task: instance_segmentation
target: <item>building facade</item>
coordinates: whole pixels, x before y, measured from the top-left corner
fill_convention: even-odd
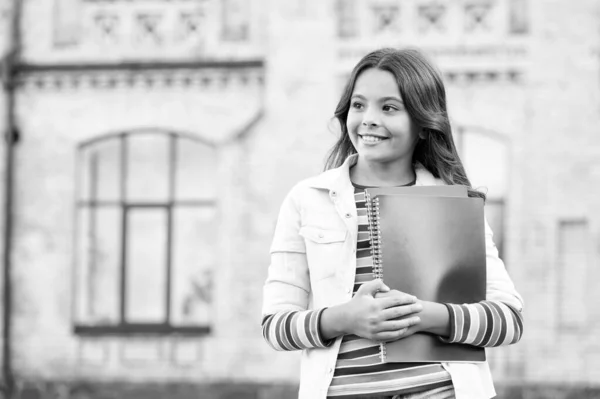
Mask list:
[[[44,397],[118,397],[125,395],[184,397],[293,397],[298,375],[298,353],[275,353],[263,342],[260,330],[261,291],[269,261],[268,251],[280,203],[295,182],[320,172],[337,130],[331,118],[342,87],[354,63],[377,46],[420,46],[444,73],[455,138],[473,185],[488,191],[487,211],[506,265],[526,303],[525,336],[517,346],[488,351],[500,397],[555,397],[600,386],[600,313],[596,310],[600,252],[600,135],[600,8],[595,1],[458,0],[448,1],[329,0],[325,1],[153,0],[28,0],[21,2],[21,45],[15,118],[20,135],[15,148],[13,235],[10,250],[12,289],[10,358],[18,395]],[[0,18],[10,22],[12,5],[4,0]]]

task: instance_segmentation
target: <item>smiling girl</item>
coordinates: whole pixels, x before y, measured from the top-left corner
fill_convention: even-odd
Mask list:
[[[420,300],[409,293],[391,290],[373,275],[370,241],[363,189],[370,187],[461,184],[469,187],[469,195],[485,198],[484,194],[472,189],[454,144],[446,107],[445,89],[440,74],[422,54],[415,50],[382,49],[368,54],[355,67],[334,113],[341,126],[341,135],[330,153],[326,172],[298,183],[287,196],[282,205],[271,249],[271,262],[264,290],[262,327],[265,340],[276,350],[303,350],[299,398],[459,398],[492,398],[495,394],[488,363],[384,363],[379,356],[379,343],[402,339],[415,333],[436,334],[445,342],[487,347],[518,343],[523,332],[522,301],[498,256],[489,225],[485,225],[487,286],[485,301],[469,304],[436,303]]]

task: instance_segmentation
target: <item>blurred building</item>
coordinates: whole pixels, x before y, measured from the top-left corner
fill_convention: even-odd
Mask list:
[[[293,397],[299,370],[297,354],[272,352],[263,341],[260,330],[261,291],[269,260],[268,251],[280,203],[294,182],[322,171],[325,156],[337,133],[331,119],[342,86],[355,62],[378,46],[418,46],[433,58],[444,73],[455,137],[473,184],[488,190],[488,213],[508,269],[526,302],[526,334],[519,345],[488,351],[500,397],[584,397],[600,384],[600,315],[597,285],[600,275],[600,135],[600,5],[594,0],[572,2],[513,0],[328,0],[324,1],[206,0],[22,0],[21,47],[17,78],[16,123],[20,138],[14,146],[13,237],[9,251],[13,302],[7,313],[11,330],[8,357],[20,397],[213,397],[268,398]],[[11,41],[12,2],[4,0],[0,2],[0,52],[5,53]],[[0,127],[6,131],[6,94],[1,95]],[[4,201],[6,172],[0,165],[0,192]]]

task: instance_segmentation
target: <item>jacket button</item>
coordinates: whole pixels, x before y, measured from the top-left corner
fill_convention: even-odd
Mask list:
[[[335,191],[331,191],[331,195],[332,197],[336,197],[337,196],[337,192]]]
[[[323,233],[319,233],[318,236],[319,238],[323,238],[324,236],[324,234]]]
[[[353,216],[349,213],[346,213],[345,216],[346,218],[350,218]]]

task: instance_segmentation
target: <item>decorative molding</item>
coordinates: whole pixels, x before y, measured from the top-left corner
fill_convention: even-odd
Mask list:
[[[204,12],[200,10],[193,12],[186,12],[182,11],[179,15],[178,20],[179,18],[178,38],[179,40],[186,41],[192,38],[198,34],[202,34],[201,29],[202,24],[206,21],[206,16]]]
[[[446,24],[445,17],[447,13],[447,5],[443,3],[432,2],[427,4],[423,4],[418,7],[419,33],[428,33],[432,31],[442,33],[447,29]]]
[[[527,33],[529,29],[529,19],[528,0],[469,0],[457,1],[429,0],[416,0],[403,2],[386,0],[336,0],[336,25],[337,37],[343,41],[364,43],[370,40],[378,40],[382,34],[388,34],[391,41],[389,46],[397,46],[397,40],[401,38],[403,43],[419,43],[428,38],[429,34],[435,34],[434,39],[439,43],[458,44],[471,39],[491,43],[501,43],[506,37]]]
[[[155,45],[158,46],[164,44],[165,40],[162,24],[165,19],[163,13],[153,12],[142,12],[135,15],[135,37],[134,42],[138,43]]]
[[[442,71],[449,75],[447,79],[454,82],[505,81],[516,83],[520,83],[525,79],[530,53],[529,45],[521,44],[489,45],[445,45],[425,46],[421,47],[424,53],[436,60]],[[337,55],[339,62],[339,72],[343,74],[350,70],[358,60],[373,48],[366,46],[348,45],[339,47]]]
[[[264,26],[258,26],[260,15],[253,0],[55,0],[53,25],[54,33],[53,50],[61,54],[61,60],[66,57],[92,59],[124,58],[146,60],[153,60],[160,51],[161,57],[172,59],[227,56],[234,57],[258,57],[264,54],[263,44],[259,39]]]
[[[262,61],[234,62],[215,62],[206,63],[152,64],[60,65],[24,65],[19,76],[19,84],[23,89],[57,91],[82,89],[86,88],[107,90],[121,88],[143,88],[147,89],[162,88],[216,89],[221,90],[231,87],[241,87],[245,88],[260,87],[264,86],[264,70]]]
[[[204,3],[210,0],[80,0],[84,3]]]
[[[495,82],[518,83],[522,83],[524,76],[524,72],[517,69],[509,69],[507,70],[472,70],[450,71],[444,71],[443,73],[445,82],[448,84],[463,84],[486,83]]]
[[[487,32],[491,32],[493,29],[491,24],[490,17],[496,5],[491,1],[484,1],[478,0],[464,5],[464,18],[465,23],[464,28],[467,33]]]
[[[371,10],[373,18],[373,23],[372,30],[374,34],[396,34],[401,31],[400,14],[401,10],[399,4],[391,3],[376,3],[371,5]]]
[[[97,37],[102,41],[106,43],[113,43],[118,41],[118,29],[121,22],[119,16],[115,13],[107,12],[102,13],[98,13],[94,18],[94,24],[96,32]]]

